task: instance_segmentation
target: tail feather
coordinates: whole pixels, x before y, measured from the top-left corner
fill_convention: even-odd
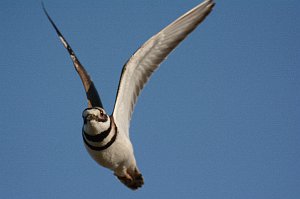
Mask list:
[[[124,185],[133,190],[137,190],[139,188],[143,186],[144,182],[144,180],[142,174],[136,169],[135,168],[134,172],[130,173],[127,174],[130,176],[117,176],[117,177]]]

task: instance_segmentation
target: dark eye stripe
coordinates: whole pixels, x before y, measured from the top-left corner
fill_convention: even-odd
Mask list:
[[[104,114],[104,113],[103,109],[102,109],[98,107],[94,108],[100,111],[100,114]]]
[[[95,109],[99,110],[100,114],[103,115],[101,114],[106,114],[104,110],[99,107],[90,107],[86,108],[83,112],[83,114],[86,110],[90,110]],[[82,114],[82,116],[83,116],[83,115]]]

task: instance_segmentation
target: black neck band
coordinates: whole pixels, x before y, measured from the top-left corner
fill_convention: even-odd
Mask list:
[[[101,140],[99,137],[98,139],[102,141],[106,138],[111,130],[111,126],[113,125],[114,130],[114,134],[110,141],[106,144],[103,146],[96,146],[92,145],[87,141],[90,141],[95,142],[91,140],[86,137],[87,134],[83,131],[82,130],[82,134],[83,140],[86,146],[92,150],[97,151],[102,151],[108,148],[115,142],[118,132],[116,125],[113,124],[114,121],[111,118],[111,122],[110,127],[107,131],[107,135]],[[101,134],[106,133],[106,131],[100,134],[98,135],[103,135]],[[96,142],[98,142],[97,140]]]
[[[110,125],[109,129],[108,129],[105,131],[99,134],[95,135],[90,135],[85,132],[84,129],[82,130],[85,138],[86,138],[86,140],[93,142],[99,142],[99,143],[103,141],[109,134],[111,130],[112,122],[111,120]]]
[[[102,151],[106,149],[112,145],[115,141],[117,136],[117,131],[115,131],[114,136],[112,138],[106,145],[102,146],[94,146],[88,143],[84,136],[85,135],[81,135],[83,136],[84,143],[92,150],[97,151]]]

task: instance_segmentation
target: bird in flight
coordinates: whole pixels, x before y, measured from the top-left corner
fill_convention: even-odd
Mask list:
[[[123,67],[118,87],[113,113],[109,116],[105,111],[97,91],[92,80],[86,70],[80,62],[74,52],[53,21],[50,17],[43,4],[43,9],[46,15],[56,32],[63,45],[69,53],[75,68],[82,81],[85,90],[88,103],[88,107],[82,112],[83,121],[82,136],[85,147],[92,158],[99,164],[113,171],[115,176],[124,184],[131,189],[135,190],[141,187],[144,183],[144,179],[137,166],[132,144],[130,140],[129,131],[131,117],[139,94],[150,77],[172,50],[192,32],[206,17],[211,12],[214,5],[213,0],[206,0],[181,16],[169,25],[153,36],[140,47],[131,57]]]

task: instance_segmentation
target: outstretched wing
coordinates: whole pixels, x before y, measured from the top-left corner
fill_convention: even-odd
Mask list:
[[[120,128],[128,134],[129,130],[131,116],[138,96],[143,87],[153,72],[157,69],[159,65],[176,46],[190,33],[200,24],[211,11],[214,5],[213,0],[205,0],[205,1],[189,11],[180,17],[151,38],[139,49],[135,53],[128,61],[123,68],[119,83],[118,90],[113,113],[113,116],[118,127],[120,130]]]
[[[85,69],[81,64],[72,49],[59,30],[47,12],[44,6],[44,4],[42,4],[43,9],[47,17],[52,25],[56,31],[57,34],[65,48],[67,49],[70,55],[73,62],[75,68],[80,77],[84,87],[86,94],[88,102],[88,107],[99,107],[103,108],[103,106],[97,91],[90,77]]]

